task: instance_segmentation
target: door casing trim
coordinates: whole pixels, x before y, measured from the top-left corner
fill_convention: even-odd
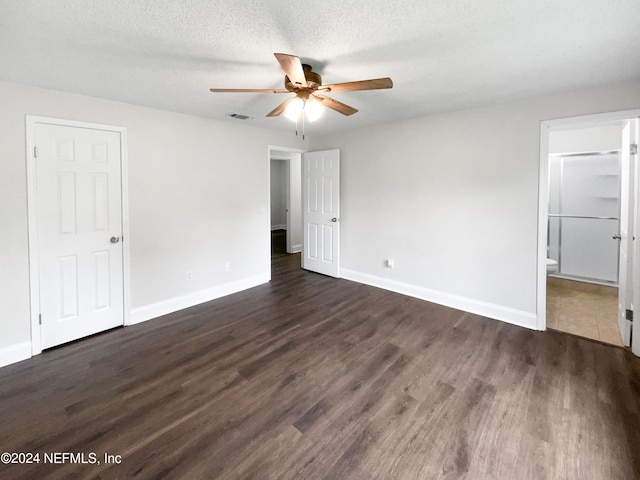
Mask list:
[[[618,111],[540,121],[540,131],[538,199],[538,239],[537,252],[536,325],[536,330],[546,330],[546,299],[547,295],[546,282],[547,275],[546,268],[547,251],[546,253],[548,228],[547,221],[548,217],[549,187],[549,135],[551,131],[570,128],[594,126],[596,124],[635,118],[640,117],[640,109]]]
[[[266,259],[265,269],[268,273],[268,281],[271,281],[271,198],[271,162],[272,152],[284,152],[303,155],[309,150],[305,149],[292,147],[287,147],[269,144],[267,147],[267,187],[266,210],[267,213],[266,218],[267,219],[266,224],[267,240],[266,244],[268,248]],[[287,223],[291,229],[290,211],[287,214]],[[290,170],[290,159],[288,161]],[[289,176],[289,182],[291,181],[290,174]]]
[[[123,322],[125,326],[131,324],[130,313],[131,308],[130,299],[130,260],[129,237],[128,169],[127,128],[123,127],[40,116],[25,115],[26,136],[27,196],[28,238],[29,281],[31,342],[31,354],[36,355],[42,352],[39,317],[40,310],[39,291],[40,284],[39,279],[38,232],[36,173],[36,162],[34,150],[35,144],[35,129],[37,124],[45,124],[108,131],[120,134],[121,184],[122,230],[123,266]]]

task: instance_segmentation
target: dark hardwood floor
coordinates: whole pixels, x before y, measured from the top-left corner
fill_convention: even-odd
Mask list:
[[[286,247],[287,237],[287,230],[283,229],[276,230],[271,230],[271,253],[272,259],[279,256],[287,255]]]
[[[112,331],[49,351],[29,360],[0,369],[0,452],[39,452],[41,464],[0,465],[0,479],[80,478],[209,479],[432,479],[436,478],[495,479],[631,479],[640,477],[640,360],[624,350],[556,332],[535,332],[359,284],[301,271],[299,254],[273,259],[273,282],[146,323]],[[85,461],[101,463],[77,464],[58,456],[59,464],[44,463],[44,453],[85,453]],[[105,464],[104,453],[121,456],[120,463]]]

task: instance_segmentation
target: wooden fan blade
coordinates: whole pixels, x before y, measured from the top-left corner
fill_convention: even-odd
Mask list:
[[[284,71],[291,82],[296,86],[306,87],[307,83],[299,57],[293,55],[278,53],[274,53],[274,55],[280,64],[281,67]]]
[[[290,97],[292,98],[288,98],[266,115],[268,117],[272,117],[281,115],[285,110],[288,105],[295,97]]]
[[[210,91],[218,93],[218,92],[227,93],[291,93],[287,90],[283,89],[232,89],[214,88],[210,88]]]
[[[371,90],[393,88],[393,83],[391,78],[386,77],[384,78],[374,79],[358,81],[327,85],[324,85],[318,89],[334,92],[343,91],[352,91]]]
[[[348,116],[358,112],[358,110],[343,103],[322,95],[312,95],[320,101],[323,106],[330,108],[344,115]]]

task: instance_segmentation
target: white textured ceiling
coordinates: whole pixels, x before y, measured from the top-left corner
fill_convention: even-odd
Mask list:
[[[323,76],[324,84],[390,76],[394,82],[393,90],[332,93],[332,97],[361,110],[349,118],[330,110],[307,131],[311,134],[344,129],[640,77],[640,0],[357,0],[292,1],[188,0],[0,0],[0,80],[51,88],[240,123],[224,115],[233,112],[255,117],[244,124],[291,129],[293,125],[285,118],[264,118],[285,96],[264,94],[209,93],[209,87],[282,88],[283,76],[273,52],[297,54]]]

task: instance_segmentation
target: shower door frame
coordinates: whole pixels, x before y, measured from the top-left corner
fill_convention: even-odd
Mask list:
[[[584,128],[593,127],[601,124],[640,118],[640,109],[627,110],[541,121],[540,126],[539,193],[538,218],[537,284],[537,330],[546,330],[546,315],[547,245],[548,223],[549,187],[549,135],[551,131],[573,128]],[[640,356],[640,328],[636,328],[633,334],[632,349],[634,354]],[[628,268],[633,268],[634,256],[636,260],[636,265],[640,265],[640,248],[636,242],[633,249],[634,255],[629,255]],[[634,220],[637,229],[640,223],[639,194],[634,198],[635,206]],[[627,285],[626,279],[619,279],[619,288],[625,288],[634,291],[638,291],[638,285]],[[640,167],[634,171],[635,183],[638,184],[638,177],[640,173]],[[637,302],[640,303],[640,298],[636,298]]]
[[[558,218],[559,222],[558,269],[557,273],[550,275],[560,278],[598,284],[608,286],[618,287],[618,281],[611,281],[602,279],[562,273],[562,220],[565,218],[574,218],[600,220],[615,220],[619,223],[616,231],[619,231],[621,218],[620,205],[618,205],[618,217],[592,216],[555,214],[547,213],[547,227],[549,230],[550,218]],[[616,150],[573,153],[548,154],[548,158],[552,157],[557,158],[561,161],[566,158],[618,155],[618,171],[620,171],[621,165],[621,149]],[[619,278],[620,249],[618,247],[616,257],[616,278]],[[562,162],[560,168],[560,183],[562,186],[564,175],[564,162]],[[559,190],[559,211],[562,211],[562,187]],[[621,191],[621,185],[618,185],[619,195]]]

